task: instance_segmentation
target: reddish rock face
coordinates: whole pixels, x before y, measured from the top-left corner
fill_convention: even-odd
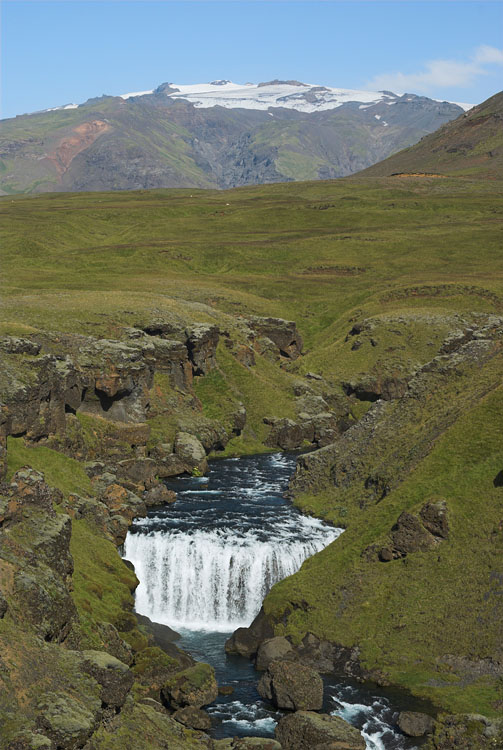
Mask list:
[[[94,143],[99,136],[111,129],[111,125],[101,120],[94,120],[92,121],[83,123],[75,127],[71,132],[72,134],[65,137],[59,141],[54,150],[47,155],[47,159],[53,164],[60,177],[65,173],[75,157]]]

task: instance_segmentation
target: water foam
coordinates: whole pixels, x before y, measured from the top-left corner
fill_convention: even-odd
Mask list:
[[[136,591],[136,610],[157,622],[180,628],[227,632],[239,627],[249,625],[260,609],[263,599],[274,583],[296,572],[307,558],[322,549],[340,534],[340,530],[327,528],[306,519],[305,527],[306,539],[297,538],[290,541],[287,534],[278,534],[275,539],[263,540],[255,530],[241,533],[224,529],[202,530],[186,532],[174,530],[167,534],[161,531],[128,535],[125,545],[125,555],[134,565],[140,584]]]
[[[281,493],[293,468],[295,457],[283,454],[219,461],[209,478],[178,480],[178,499],[174,506],[152,513],[146,518],[137,520],[124,545],[124,554],[134,565],[140,584],[136,591],[136,610],[155,621],[180,629],[226,632],[249,625],[260,609],[263,599],[274,584],[297,571],[305,560],[337,538],[341,531],[312,518],[303,516],[282,498]]]

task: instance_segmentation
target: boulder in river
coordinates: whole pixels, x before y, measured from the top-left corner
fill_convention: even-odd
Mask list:
[[[261,642],[272,637],[274,634],[272,625],[268,621],[262,607],[258,614],[248,628],[243,627],[237,628],[229,639],[225,642],[225,649],[226,653],[235,653],[249,658],[255,655]]]
[[[173,714],[173,719],[192,729],[205,730],[211,729],[212,724],[211,719],[207,712],[193,706],[186,706],[179,709]]]
[[[218,688],[214,670],[208,663],[199,663],[182,671],[173,676],[162,688],[162,695],[170,707],[176,709],[186,706],[193,706],[200,708],[213,702],[218,697]]]
[[[275,734],[283,750],[321,750],[326,748],[332,750],[365,750],[367,744],[358,730],[339,717],[306,711],[298,711],[282,718],[277,726]]]
[[[270,663],[266,671],[259,681],[257,689],[261,696],[272,703],[278,708],[294,710],[320,710],[323,702],[323,681],[319,674],[311,668],[294,662],[277,660]]]
[[[255,665],[257,670],[262,671],[266,670],[272,661],[279,660],[296,660],[295,652],[290,642],[284,636],[276,636],[276,637],[268,639],[261,643],[257,653]]]
[[[185,469],[189,473],[196,471],[203,473],[208,472],[208,464],[206,456],[206,452],[202,444],[195,436],[185,432],[177,432],[174,444],[174,452],[183,464]]]
[[[435,724],[434,718],[424,713],[408,711],[404,711],[399,714],[397,722],[397,725],[403,733],[410,737],[421,737],[432,732]]]
[[[149,507],[170,504],[176,501],[176,493],[173,491],[168,489],[163,483],[159,483],[148,490],[144,493],[143,498],[146,506]]]

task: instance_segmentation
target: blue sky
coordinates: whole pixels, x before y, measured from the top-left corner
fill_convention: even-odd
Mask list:
[[[153,88],[162,82],[193,83],[225,78],[238,82],[256,82],[278,78],[292,78],[307,82],[350,88],[391,89],[398,93],[409,91],[447,100],[477,103],[503,88],[503,1],[452,1],[392,2],[269,1],[243,2],[239,0],[170,2],[141,0],[81,1],[3,0],[1,7],[2,59],[2,118],[70,102],[80,102],[103,93],[116,94]]]

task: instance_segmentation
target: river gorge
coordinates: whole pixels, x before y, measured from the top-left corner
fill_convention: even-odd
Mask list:
[[[211,461],[210,477],[184,477],[171,480],[167,486],[177,492],[177,501],[171,506],[151,509],[145,518],[137,519],[129,531],[124,547],[124,557],[133,563],[140,583],[136,591],[136,611],[154,621],[176,629],[180,634],[179,644],[196,658],[210,662],[215,669],[218,683],[232,686],[233,694],[219,697],[208,709],[214,723],[212,735],[219,738],[237,736],[272,736],[277,722],[282,714],[262,700],[256,689],[258,675],[249,659],[225,653],[225,641],[236,628],[248,626],[258,612],[265,596],[274,583],[297,571],[304,560],[337,539],[343,531],[301,514],[282,496],[297,459],[294,454],[281,453]],[[376,692],[357,683],[330,676],[325,678],[324,710],[340,716],[361,730],[368,750],[395,750],[413,747],[413,743],[392,727],[398,710],[402,707],[400,697]]]

